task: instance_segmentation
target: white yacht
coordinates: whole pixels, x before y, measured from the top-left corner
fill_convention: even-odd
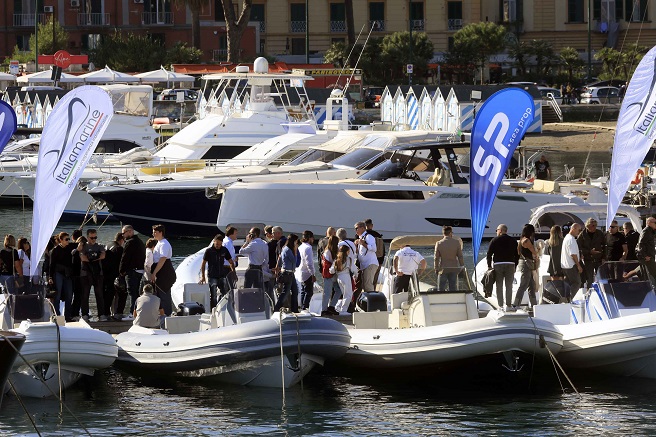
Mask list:
[[[422,235],[439,233],[444,225],[452,225],[455,234],[465,237],[471,236],[470,202],[467,175],[462,173],[455,161],[455,148],[469,149],[469,143],[435,143],[394,147],[387,150],[384,162],[356,179],[333,181],[310,180],[292,181],[236,182],[224,187],[217,223],[220,229],[233,225],[239,228],[248,223],[277,224],[288,232],[302,233],[306,229],[322,235],[328,226],[349,228],[365,217],[375,217],[376,228],[387,240],[401,235]],[[561,194],[518,191],[499,191],[496,197],[483,238],[493,237],[497,223],[506,223],[511,233],[520,233],[530,209],[547,203],[561,203],[568,200]],[[446,167],[440,159],[447,156],[449,163]],[[572,202],[583,203],[582,199],[574,198]]]
[[[351,131],[339,131],[336,136],[319,133],[315,136],[308,136],[288,134],[271,139],[255,146],[224,164],[209,167],[204,171],[186,172],[167,175],[162,180],[152,181],[141,179],[115,182],[108,181],[91,188],[88,194],[107,204],[113,215],[123,221],[132,224],[139,232],[148,232],[153,223],[164,223],[171,234],[189,236],[213,236],[217,231],[216,220],[221,203],[222,187],[237,181],[293,180],[297,179],[334,180],[355,177],[372,168],[384,159],[386,150],[399,143],[420,143],[428,141],[445,140],[453,135],[445,133],[421,131],[391,132]],[[277,166],[301,151],[305,151],[286,165]],[[88,200],[79,205],[79,209],[86,210],[89,204]],[[327,138],[327,142],[317,145],[312,144]],[[152,199],[165,199],[165,202],[156,202]]]

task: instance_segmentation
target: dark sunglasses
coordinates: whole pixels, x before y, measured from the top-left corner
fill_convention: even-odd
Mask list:
[[[608,228],[618,228],[618,226],[611,226]]]
[[[97,238],[97,236],[93,237],[89,237],[89,240],[96,240]]]
[[[70,241],[70,238],[64,238],[63,241]]]

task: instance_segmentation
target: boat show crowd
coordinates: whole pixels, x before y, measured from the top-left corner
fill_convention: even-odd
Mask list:
[[[239,230],[232,226],[217,234],[203,255],[197,282],[208,286],[211,308],[237,287],[239,260],[247,265],[244,270],[243,287],[265,289],[275,312],[284,307],[296,312],[309,309],[318,275],[322,278],[323,291],[321,316],[349,315],[355,311],[359,296],[375,292],[385,254],[384,236],[375,230],[372,218],[354,224],[354,239],[349,239],[345,228],[328,227],[324,237],[318,238],[310,231],[285,236],[280,226],[251,227],[240,249],[235,246]],[[96,229],[60,233],[52,237],[45,254],[42,270],[56,314],[65,316],[66,321],[90,320],[90,295],[93,288],[97,310],[97,322],[134,318],[135,323],[150,327],[176,312],[170,292],[177,275],[171,262],[172,250],[164,225],[153,225],[151,237],[144,242],[130,225],[125,225],[112,241],[104,245],[99,242]],[[597,228],[597,221],[590,217],[585,223],[551,227],[548,240],[536,242],[536,228],[530,224],[525,225],[519,240],[509,235],[507,225],[499,224],[496,229],[497,235],[489,242],[486,259],[488,270],[482,282],[488,298],[495,286],[498,308],[513,311],[519,308],[527,291],[531,307],[537,304],[538,285],[534,273],[538,269],[541,252],[549,255],[548,275],[568,303],[582,285],[592,286],[597,269],[605,261],[640,260],[642,269],[626,273],[625,277],[647,273],[656,279],[655,242],[656,218],[648,218],[644,229],[639,234],[628,221],[620,225],[614,220],[605,232]],[[27,286],[36,287],[41,277],[29,279],[31,256],[29,239],[6,234],[0,256],[0,280],[11,293],[19,293]],[[459,289],[458,278],[464,267],[461,239],[454,237],[452,226],[445,226],[434,250],[434,265],[437,291],[455,291]],[[389,273],[393,276],[393,293],[408,291],[410,280],[415,273],[422,274],[428,265],[420,253],[406,245],[394,253]],[[513,300],[513,281],[516,271],[522,272],[519,287]],[[146,307],[150,313],[139,316]]]

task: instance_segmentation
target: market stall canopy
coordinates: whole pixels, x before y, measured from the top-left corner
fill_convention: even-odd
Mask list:
[[[52,75],[52,70],[46,70],[38,72],[16,78],[17,83],[52,83],[54,82],[51,77]],[[62,73],[59,81],[60,83],[83,82],[82,76],[78,76]]]
[[[196,80],[193,76],[166,70],[163,66],[158,70],[156,70],[138,74],[134,76],[140,79],[142,83],[176,82],[193,82]]]
[[[138,77],[125,73],[115,71],[110,68],[107,65],[104,69],[98,70],[78,76],[85,82],[88,83],[116,83],[139,82],[140,80]]]

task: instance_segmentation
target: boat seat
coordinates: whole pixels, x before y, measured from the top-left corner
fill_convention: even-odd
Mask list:
[[[423,326],[431,326],[479,318],[472,292],[450,292],[448,293],[434,293],[428,294],[422,293],[412,302],[413,312],[409,319],[411,325],[415,324]]]
[[[390,298],[391,300],[391,309],[402,309],[402,305],[403,303],[408,301],[408,292],[403,292],[401,293],[391,294]]]
[[[354,326],[358,329],[387,329],[389,324],[389,313],[385,311],[377,311],[375,312],[354,312],[352,316],[353,316],[353,322]]]
[[[200,315],[193,315],[189,316],[183,316],[167,317],[165,320],[165,329],[171,334],[180,334],[199,331],[200,327]]]
[[[196,302],[202,305],[209,312],[210,307],[210,303],[209,286],[206,284],[184,283],[183,298],[183,302]]]
[[[534,317],[545,320],[557,325],[566,325],[570,324],[572,309],[572,305],[568,303],[563,303],[561,304],[539,304],[534,306]]]
[[[268,307],[264,291],[259,288],[240,288],[235,291],[234,296],[234,306],[236,319],[238,324],[254,321],[267,319],[267,311]]]

